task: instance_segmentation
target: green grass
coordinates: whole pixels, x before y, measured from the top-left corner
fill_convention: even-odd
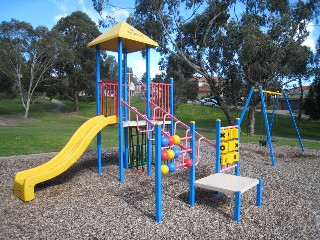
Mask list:
[[[5,126],[0,126],[0,156],[6,156],[56,151],[60,151],[70,138],[75,131],[89,118],[95,116],[95,103],[80,103],[80,113],[72,113],[73,105],[72,101],[64,101],[65,107],[61,109],[61,113],[53,113],[56,105],[45,99],[37,99],[31,106],[29,115],[30,119],[26,121],[19,121],[13,125]],[[189,104],[176,105],[176,115],[179,119],[187,124],[191,121],[196,121],[196,127],[200,133],[210,139],[215,139],[215,119],[220,118],[224,126],[228,123],[221,109]],[[295,131],[290,116],[278,116],[276,120],[274,134],[277,140],[274,144],[294,146],[299,146]],[[298,120],[299,129],[306,148],[316,148],[320,149],[320,121]],[[0,103],[0,117],[22,118],[24,114],[24,110],[19,100],[2,100]],[[113,147],[118,145],[118,131],[117,126],[109,126],[102,131],[102,141],[103,147]],[[264,135],[264,126],[261,122],[261,114],[256,114],[256,136],[249,136],[243,135],[241,140],[245,142],[258,142]],[[142,100],[138,99],[132,99],[132,105],[136,106],[141,113],[144,108]],[[90,149],[94,149],[96,145],[96,140],[93,140],[89,147]],[[244,118],[242,129],[246,130],[246,118]],[[234,116],[239,116],[240,112],[233,112]],[[179,132],[180,136],[185,133]]]

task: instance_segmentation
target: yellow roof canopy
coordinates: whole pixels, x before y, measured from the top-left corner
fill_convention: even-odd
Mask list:
[[[123,49],[127,49],[127,53],[135,52],[138,51],[145,50],[147,45],[151,47],[157,47],[158,45],[157,43],[136,29],[125,22],[120,22],[110,29],[105,32],[95,39],[88,44],[88,47],[92,47],[100,44],[100,49],[109,51],[118,52],[118,38],[122,38],[123,44]]]

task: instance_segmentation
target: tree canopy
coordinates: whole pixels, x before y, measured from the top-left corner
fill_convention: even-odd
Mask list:
[[[302,74],[306,65],[304,59],[305,54],[294,54],[306,50],[300,47],[308,35],[307,26],[311,20],[317,17],[319,10],[319,2],[315,0],[302,1],[254,0],[184,0],[178,1],[164,0],[160,1],[156,0],[135,0],[135,12],[128,18],[128,22],[159,43],[158,51],[164,56],[161,63],[168,66],[171,54],[185,63],[193,70],[196,75],[204,77],[210,85],[211,93],[218,101],[230,124],[234,124],[234,117],[231,113],[230,106],[242,96],[246,95],[250,88],[261,86],[270,90],[281,90],[283,84],[289,81],[294,77]],[[102,11],[102,9],[112,4],[116,5],[116,1],[106,0],[93,0],[96,9]],[[259,102],[259,98],[255,98],[252,102],[251,112]],[[255,120],[249,118],[249,122]],[[252,127],[249,131],[253,133]]]

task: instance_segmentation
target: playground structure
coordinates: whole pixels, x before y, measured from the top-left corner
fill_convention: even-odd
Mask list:
[[[304,151],[304,147],[297,124],[294,117],[289,100],[285,91],[281,93],[280,92],[276,92],[265,90],[263,90],[261,86],[257,89],[256,90],[253,86],[251,89],[248,96],[242,112],[240,118],[240,122],[239,124],[241,125],[247,109],[252,98],[255,92],[259,93],[260,98],[261,102],[261,106],[263,113],[265,124],[267,139],[262,145],[266,145],[266,143],[268,144],[272,166],[276,165],[273,149],[272,138],[271,133],[274,126],[275,112],[277,108],[278,98],[279,96],[283,95],[284,98],[288,107],[289,112],[299,141],[300,145],[302,151]],[[267,108],[264,95],[267,95],[265,94],[270,94],[273,98],[273,108],[271,118],[269,121],[267,114]]]
[[[139,163],[146,166],[148,176],[152,176],[152,168],[154,164],[155,180],[155,221],[162,222],[162,176],[169,173],[173,173],[179,169],[189,169],[189,203],[192,207],[195,203],[195,188],[199,187],[229,194],[234,192],[235,198],[235,209],[234,220],[240,222],[241,194],[257,185],[257,205],[261,207],[262,191],[262,180],[247,178],[239,176],[240,171],[239,152],[240,124],[239,119],[236,126],[222,127],[219,119],[216,124],[217,137],[215,143],[206,138],[196,131],[195,122],[191,122],[189,126],[178,119],[174,116],[174,105],[173,101],[174,91],[173,81],[171,78],[170,84],[164,83],[150,83],[150,48],[158,46],[157,43],[126,23],[121,22],[88,44],[88,47],[96,47],[96,117],[89,120],[80,127],[63,150],[54,158],[48,162],[38,167],[20,172],[16,174],[14,186],[14,193],[25,202],[34,199],[34,186],[39,183],[50,179],[65,171],[79,158],[94,136],[97,135],[97,165],[98,173],[102,174],[102,154],[101,131],[106,125],[118,123],[119,143],[119,182],[125,182],[124,169],[134,166],[129,160],[143,155],[147,161]],[[140,112],[130,104],[129,84],[127,70],[127,54],[146,49],[145,113]],[[216,150],[215,169],[216,173],[203,179],[195,180],[196,167],[200,162],[200,149],[202,140]],[[100,81],[100,50],[118,51],[118,80]],[[141,151],[140,144],[130,145],[130,141],[132,129],[144,138],[145,151]],[[181,137],[177,135],[177,127],[184,129],[185,134]],[[224,173],[233,170],[235,175]],[[84,137],[86,144],[82,143]],[[134,138],[139,139],[139,135]]]

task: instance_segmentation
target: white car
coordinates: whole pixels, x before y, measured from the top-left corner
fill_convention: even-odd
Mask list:
[[[209,106],[213,107],[218,106],[218,104],[216,100],[212,98],[204,98],[200,100],[202,106]]]

